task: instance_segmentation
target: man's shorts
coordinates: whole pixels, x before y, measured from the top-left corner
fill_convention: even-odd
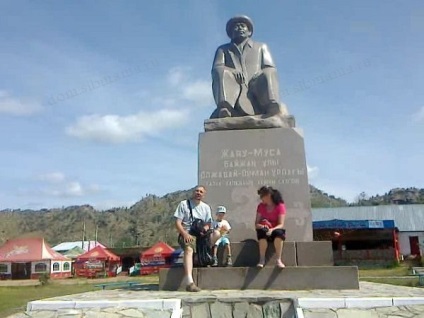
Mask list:
[[[222,246],[229,245],[230,243],[230,242],[228,238],[224,236],[225,237],[221,237],[216,241],[215,246]]]
[[[196,237],[192,236],[193,237],[193,241],[189,242],[191,243],[186,243],[182,235],[179,235],[178,238],[178,242],[181,248],[184,250],[188,247],[191,247],[194,252],[196,251]]]
[[[264,230],[260,229],[261,230],[256,230],[257,234],[257,238],[258,240],[263,239],[265,239],[270,242],[273,242],[275,238],[280,238],[284,241],[286,237],[285,230],[285,229],[275,229],[269,237]]]

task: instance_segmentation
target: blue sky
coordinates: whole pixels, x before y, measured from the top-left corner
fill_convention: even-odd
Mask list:
[[[424,31],[424,3],[420,1],[339,1],[333,0],[305,1],[245,1],[192,1],[77,1],[67,2],[1,1],[0,10],[0,208],[37,208],[88,203],[99,208],[130,205],[148,193],[160,195],[193,186],[197,180],[197,134],[203,130],[203,121],[215,109],[210,87],[210,68],[216,47],[226,42],[225,23],[234,14],[248,14],[255,23],[254,40],[268,43],[278,68],[282,98],[304,132],[310,183],[327,192],[351,201],[362,191],[370,194],[383,193],[394,187],[424,186],[423,162],[424,116],[424,45],[422,39]],[[338,72],[347,74],[333,78],[328,77]]]

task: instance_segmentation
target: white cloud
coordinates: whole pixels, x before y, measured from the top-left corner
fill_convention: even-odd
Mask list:
[[[173,86],[179,86],[185,83],[183,82],[187,79],[187,75],[190,69],[189,68],[181,67],[172,67],[174,68],[170,69],[167,75],[167,82]]]
[[[42,105],[37,102],[26,99],[22,99],[11,96],[8,92],[0,90],[0,113],[2,113],[17,116],[26,116],[31,115],[38,112],[42,110]]]
[[[74,196],[80,196],[84,194],[83,188],[79,182],[74,181],[67,184],[66,188],[64,193],[67,195]]]
[[[209,80],[195,78],[192,74],[190,68],[184,67],[175,67],[170,69],[166,77],[167,82],[171,85],[172,88],[170,92],[171,98],[163,97],[161,98],[168,101],[172,100],[174,106],[179,101],[184,103],[188,102],[192,104],[196,107],[203,106],[210,106],[214,104],[212,92],[211,81]]]
[[[186,112],[181,110],[160,110],[160,111],[148,113],[146,112],[139,112],[138,114],[126,116],[110,115],[106,115],[102,116],[97,114],[80,117],[74,124],[66,128],[66,133],[71,136],[94,141],[110,143],[121,143],[141,140],[144,137],[154,135],[167,129],[174,128],[183,125],[186,121]]]
[[[43,174],[38,177],[39,180],[44,181],[51,183],[59,183],[64,181],[65,180],[65,176],[63,173],[59,172],[53,172],[49,173]]]
[[[307,169],[308,175],[309,180],[315,179],[318,175],[319,171],[319,168],[317,167],[315,167],[307,165]]]
[[[76,181],[70,181],[62,186],[55,188],[46,188],[41,190],[42,193],[49,196],[62,197],[79,197],[87,195],[92,194],[98,193],[100,190],[100,186],[96,185],[83,186],[80,182]]]
[[[198,106],[209,106],[214,104],[213,98],[211,84],[210,82],[203,80],[198,80],[186,84],[183,88],[182,95],[184,99],[194,102]]]
[[[38,176],[38,180],[42,181],[45,186],[41,186],[36,190],[25,190],[21,193],[32,195],[42,195],[60,197],[79,197],[100,192],[102,188],[96,184],[83,185],[81,182],[67,178],[64,173],[60,172],[50,172]]]
[[[413,116],[414,121],[417,122],[424,122],[424,106],[422,106]]]
[[[152,98],[151,103],[154,105],[160,105],[160,106],[165,108],[169,108],[173,107],[177,105],[178,100],[172,97],[167,97],[160,96]]]

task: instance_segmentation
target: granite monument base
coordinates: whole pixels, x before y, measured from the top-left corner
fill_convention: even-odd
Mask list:
[[[206,290],[231,289],[244,290],[242,289],[279,290],[300,290],[323,289],[343,290],[344,289],[359,289],[359,283],[358,268],[354,266],[334,267],[316,266],[318,267],[287,267],[283,269],[271,266],[260,269],[253,267],[236,267],[214,268],[198,268],[193,277],[199,287]],[[185,286],[181,286],[180,278],[175,276],[181,275],[182,271],[178,268],[172,268],[168,269],[160,269],[159,274],[159,290],[180,290]]]
[[[184,268],[182,267],[175,267],[177,268],[172,268],[166,271],[159,271],[160,283],[160,290],[185,290],[186,284],[184,281]],[[193,278],[197,278],[198,274],[198,270],[197,268],[193,268]]]
[[[295,127],[295,120],[294,116],[288,115],[278,114],[273,116],[263,115],[257,115],[237,117],[232,117],[212,119],[205,120],[204,125],[205,131],[224,130],[237,130],[256,129],[279,128],[283,127],[287,128],[291,128]]]
[[[266,185],[271,186],[281,191],[284,199],[287,211],[285,222],[287,241],[305,242],[312,241],[312,222],[308,180],[303,136],[301,130],[297,128],[272,128],[264,129],[208,131],[199,135],[199,165],[198,182],[207,188],[206,201],[214,210],[219,204],[227,207],[227,213],[226,218],[232,226],[231,237],[232,241],[239,242],[248,239],[256,239],[256,233],[254,227],[257,206],[259,202],[257,191],[260,187]]]
[[[282,260],[286,266],[334,266],[332,244],[330,241],[321,241],[319,242],[285,242],[283,248],[283,253]],[[258,242],[255,240],[245,240],[247,241],[231,243],[231,251],[233,263],[233,267],[255,267],[259,260],[259,251]],[[274,245],[269,243],[266,256],[266,264],[273,265],[277,262]],[[227,253],[224,247],[220,247],[218,250],[218,266],[226,266],[226,259]]]

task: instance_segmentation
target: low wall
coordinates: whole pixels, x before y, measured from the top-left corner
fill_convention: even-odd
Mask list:
[[[200,268],[193,269],[193,277],[198,286],[203,289],[210,290],[242,290],[246,289],[265,290],[300,290],[323,289],[333,289],[337,290],[350,289],[359,289],[358,268],[353,266],[347,267],[335,266],[318,266],[314,267],[288,267],[281,269],[274,267],[267,267],[260,269],[253,267]],[[159,273],[159,290],[184,290],[185,285],[183,281],[184,273],[183,268],[173,268],[169,269],[161,269]]]
[[[360,268],[378,268],[394,266],[395,262],[394,260],[389,261],[387,260],[336,260],[335,263],[336,266],[357,266]]]
[[[182,301],[183,309],[182,318],[219,318],[223,317],[226,318],[237,317],[272,318],[295,318],[295,309],[291,299],[274,300],[267,302],[254,302],[256,301],[249,302],[244,299],[229,299],[228,302],[219,301],[198,303],[198,302]]]
[[[381,250],[356,250],[334,251],[334,264],[339,266],[343,266],[352,265],[363,267],[375,267],[388,266],[393,265],[396,260],[395,253],[394,249],[385,249]]]
[[[283,254],[282,259],[286,266],[331,266],[334,264],[332,246],[330,241],[316,241],[312,242],[285,242],[283,248]],[[246,240],[244,241],[231,243],[232,257],[234,267],[255,267],[259,260],[259,248],[257,240]],[[275,250],[273,244],[269,244],[268,246],[266,258],[268,263],[274,265],[276,260]],[[225,266],[226,253],[222,247],[218,251],[219,266]]]

